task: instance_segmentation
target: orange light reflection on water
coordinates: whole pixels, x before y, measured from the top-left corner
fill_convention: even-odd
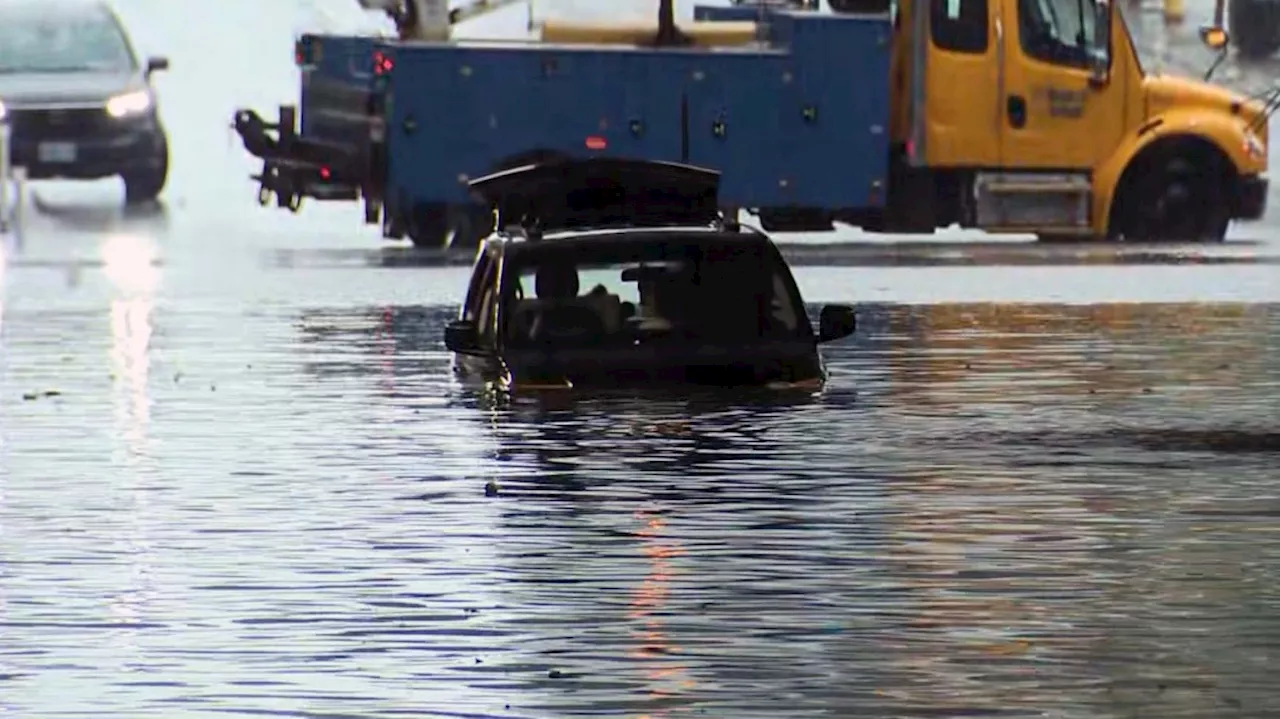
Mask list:
[[[627,655],[646,664],[645,675],[650,683],[648,697],[655,701],[663,701],[682,694],[695,687],[697,682],[688,675],[688,667],[677,659],[681,649],[674,645],[664,630],[664,621],[657,615],[668,606],[671,578],[678,571],[672,567],[671,560],[686,553],[677,540],[662,536],[667,523],[662,518],[641,510],[634,514],[635,519],[644,525],[635,533],[642,539],[642,551],[649,561],[649,572],[632,595],[628,618],[641,627],[631,631],[637,643]],[[637,719],[653,719],[670,716],[670,710],[665,709],[642,715]]]

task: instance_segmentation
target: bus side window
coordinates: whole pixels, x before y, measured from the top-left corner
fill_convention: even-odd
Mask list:
[[[940,49],[957,52],[981,54],[987,52],[989,41],[989,21],[988,0],[931,0],[931,12],[930,23],[933,42]]]

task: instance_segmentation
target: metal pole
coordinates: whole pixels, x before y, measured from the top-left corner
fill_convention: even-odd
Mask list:
[[[449,41],[451,37],[450,8],[448,0],[406,0],[414,6],[416,13],[417,27],[412,30],[412,39],[438,42]]]
[[[10,161],[9,157],[10,147],[11,128],[7,121],[0,119],[0,234],[8,233],[10,224],[9,183],[11,178]]]
[[[13,225],[13,231],[16,249],[20,252],[24,249],[25,229],[25,210],[27,202],[27,168],[23,166],[11,168],[11,172],[15,191],[15,203],[12,209]]]

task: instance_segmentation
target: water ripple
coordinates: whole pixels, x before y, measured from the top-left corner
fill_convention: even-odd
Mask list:
[[[451,306],[209,306],[158,299],[113,299],[108,312],[17,303],[5,311],[0,416],[0,707],[20,716],[542,717],[657,716],[1263,716],[1280,710],[1270,677],[1280,639],[1277,436],[1280,322],[1272,305],[863,305],[859,335],[827,353],[835,381],[823,394],[501,397],[455,383],[439,336]]]

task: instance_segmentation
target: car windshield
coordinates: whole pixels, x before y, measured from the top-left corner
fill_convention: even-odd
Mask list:
[[[134,62],[120,27],[109,15],[98,12],[76,18],[50,12],[20,10],[6,15],[0,6],[0,73],[42,73],[100,71],[125,71],[133,68]]]
[[[628,346],[665,341],[742,343],[806,337],[811,334],[790,272],[771,247],[762,242],[735,240],[681,242],[667,238],[664,242],[613,243],[605,250],[595,246],[589,254],[563,247],[531,248],[509,269],[507,308],[502,321],[508,346]]]

